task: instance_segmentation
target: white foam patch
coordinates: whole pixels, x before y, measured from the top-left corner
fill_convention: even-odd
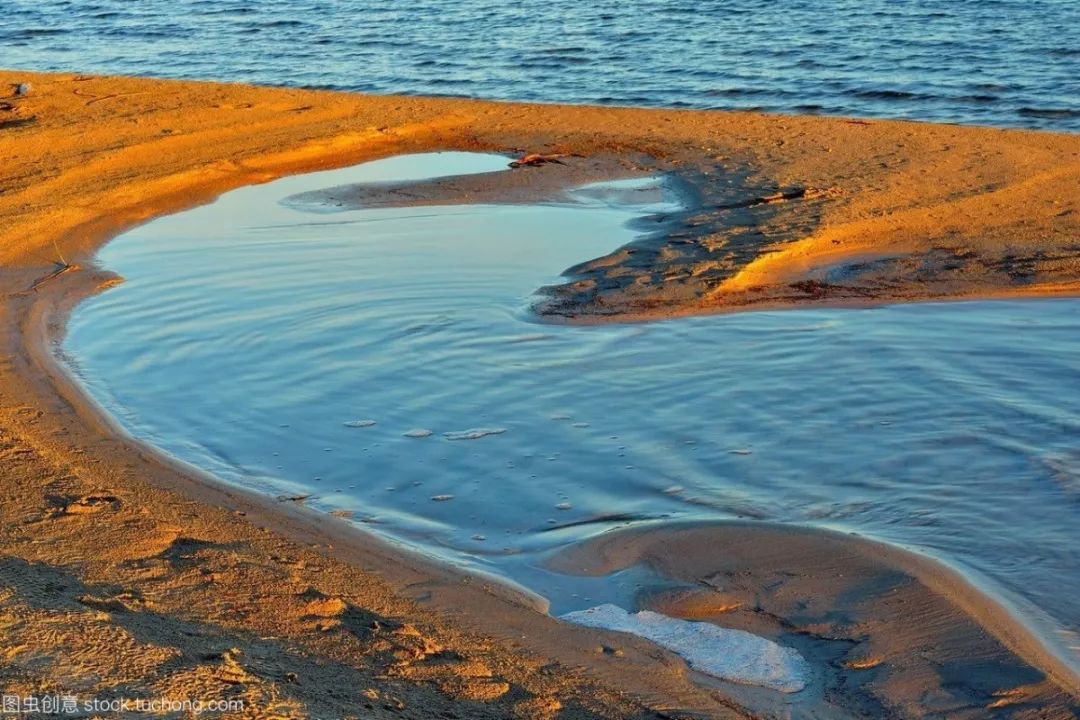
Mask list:
[[[711,623],[686,621],[647,610],[632,614],[612,604],[604,604],[590,609],[564,614],[561,619],[581,625],[630,633],[647,639],[681,656],[696,670],[732,682],[761,686],[788,693],[804,690],[810,676],[810,666],[798,651],[745,631],[720,627]]]

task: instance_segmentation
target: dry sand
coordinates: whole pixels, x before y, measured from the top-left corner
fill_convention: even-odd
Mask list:
[[[50,352],[71,306],[115,279],[93,263],[93,250],[124,229],[154,216],[202,203],[233,187],[397,153],[441,149],[570,152],[584,156],[574,173],[674,172],[696,200],[685,214],[659,220],[656,234],[575,270],[567,284],[552,290],[542,311],[575,318],[653,316],[757,305],[1076,292],[1080,139],[1070,136],[897,123],[713,113],[535,106],[414,98],[382,97],[198,83],[0,72],[0,87],[30,81],[30,96],[0,99],[0,219],[0,469],[6,496],[0,507],[0,687],[11,692],[247,699],[249,717],[645,717],[691,711],[714,717],[743,717],[731,689],[698,684],[677,658],[633,638],[563,626],[537,611],[535,600],[484,580],[454,573],[313,513],[216,484],[122,435],[65,374]],[[1014,641],[985,650],[1017,672],[994,677],[1005,692],[1023,681],[1022,701],[996,709],[1023,717],[1062,717],[1067,700],[1043,672],[1067,684],[1031,647]],[[981,598],[971,606],[945,603],[944,644],[962,654],[988,604]],[[569,169],[571,163],[514,170],[522,197],[542,198],[568,183],[525,174]],[[889,644],[889,624],[867,624],[866,650],[902,659],[905,648]],[[942,677],[900,674],[911,693],[935,691]],[[891,566],[844,554],[836,562],[870,574]],[[842,603],[819,587],[805,585],[803,603]],[[943,595],[921,584],[908,591],[919,608]],[[53,276],[59,260],[79,268]],[[762,202],[779,191],[791,199]]]

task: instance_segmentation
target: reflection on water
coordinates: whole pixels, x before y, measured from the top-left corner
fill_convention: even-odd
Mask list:
[[[464,563],[510,575],[551,596],[560,611],[594,603],[558,595],[556,581],[535,567],[543,553],[612,526],[647,518],[752,518],[850,529],[929,551],[982,578],[1061,631],[1080,629],[1080,446],[1080,303],[1070,300],[896,306],[876,309],[762,312],[646,324],[573,327],[536,324],[525,311],[529,293],[564,267],[605,252],[633,237],[626,222],[654,208],[609,206],[590,193],[579,206],[411,208],[312,214],[278,203],[292,193],[362,180],[491,170],[505,166],[505,157],[448,154],[391,160],[239,190],[211,205],[150,223],[119,238],[102,251],[100,261],[128,281],[78,308],[65,347],[94,394],[137,435],[228,479],[276,494],[313,493],[317,508],[352,511],[354,520]]]

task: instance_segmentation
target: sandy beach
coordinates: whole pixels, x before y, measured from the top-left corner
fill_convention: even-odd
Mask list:
[[[802,644],[818,671],[814,693],[792,709],[769,695],[706,681],[673,654],[630,636],[567,625],[545,615],[544,601],[485,577],[465,575],[303,508],[222,485],[128,437],[85,394],[53,355],[69,310],[118,279],[94,261],[94,251],[121,232],[153,217],[193,207],[236,187],[401,153],[447,149],[559,155],[558,161],[512,170],[510,183],[481,177],[410,185],[414,203],[533,202],[589,180],[667,173],[689,203],[636,243],[568,269],[565,283],[549,288],[536,311],[556,322],[622,321],[768,307],[1077,294],[1080,290],[1080,140],[1076,136],[910,123],[705,112],[504,104],[466,100],[370,96],[218,84],[3,71],[0,88],[30,82],[30,94],[0,99],[0,145],[7,160],[0,187],[5,239],[0,246],[0,465],[9,495],[0,508],[0,623],[4,638],[0,685],[13,692],[86,696],[197,695],[244,700],[234,717],[762,717],[792,711],[796,717],[1075,717],[1080,696],[1078,678],[1000,607],[930,561],[858,539],[815,531],[734,525],[614,534],[565,555],[563,571],[603,575],[639,562],[694,591],[643,594],[642,605],[690,619],[711,619]],[[393,205],[401,200],[347,192],[321,201]]]

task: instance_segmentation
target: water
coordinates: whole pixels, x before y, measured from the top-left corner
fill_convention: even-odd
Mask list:
[[[1,66],[41,70],[131,74],[305,86],[387,93],[431,94],[534,101],[763,110],[796,113],[840,114],[1080,131],[1080,3],[1075,0],[928,0],[920,3],[885,0],[795,0],[791,2],[655,0],[551,0],[541,3],[509,3],[502,0],[420,0],[406,4],[359,0],[5,0],[0,7]]]
[[[864,310],[761,312],[643,324],[575,327],[535,324],[526,309],[532,292],[563,268],[630,241],[628,221],[662,206],[611,206],[590,192],[553,206],[478,206],[309,212],[282,201],[293,194],[361,180],[387,180],[499,169],[507,158],[461,153],[396,158],[234,191],[213,204],[154,221],[116,239],[101,251],[99,261],[128,280],[76,308],[64,351],[94,395],[135,434],[230,481],[280,496],[314,495],[307,502],[459,563],[513,578],[549,596],[558,612],[597,604],[572,594],[568,582],[538,569],[546,553],[616,525],[647,519],[747,518],[854,530],[941,557],[1018,607],[1064,648],[1080,645],[1080,577],[1076,556],[1080,535],[1080,304],[1072,300],[907,305]]]

